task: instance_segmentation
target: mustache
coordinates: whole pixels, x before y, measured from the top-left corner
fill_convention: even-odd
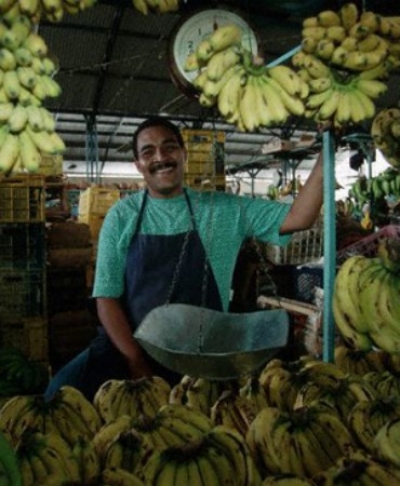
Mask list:
[[[160,170],[170,168],[174,168],[178,165],[176,161],[168,161],[164,162],[157,162],[153,163],[149,170],[149,172],[153,174],[154,173]]]

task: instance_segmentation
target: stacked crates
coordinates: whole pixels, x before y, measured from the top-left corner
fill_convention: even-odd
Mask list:
[[[111,206],[120,199],[120,190],[93,186],[81,192],[79,197],[78,214],[78,222],[87,224],[89,226],[91,237],[91,241],[93,248],[93,269],[97,255],[97,247],[99,235],[105,216]]]
[[[225,191],[226,184],[225,177],[225,154],[224,150],[225,138],[225,133],[211,130],[195,130],[183,129],[182,134],[187,150],[188,156],[185,171],[184,181],[187,186],[200,190],[218,190]]]
[[[21,349],[29,358],[48,363],[48,342],[46,308],[46,272],[45,229],[45,192],[44,177],[35,175],[21,176],[0,178],[0,346],[15,346]]]

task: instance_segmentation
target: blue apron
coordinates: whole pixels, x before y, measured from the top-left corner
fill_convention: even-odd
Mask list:
[[[135,230],[128,250],[125,271],[125,291],[121,299],[122,304],[127,315],[133,332],[149,311],[168,302],[173,303],[185,303],[222,311],[222,303],[214,275],[207,259],[206,253],[197,230],[190,200],[186,192],[184,192],[191,221],[191,228],[188,232],[172,235],[149,235],[139,234],[145,211],[148,195],[146,190],[141,206]],[[92,399],[99,386],[108,379],[129,379],[130,375],[125,360],[109,339],[104,330],[100,327],[98,336],[90,343],[89,347],[59,371],[52,381],[46,393],[48,399],[61,385],[68,384],[81,390],[87,398]],[[178,382],[182,376],[167,369],[147,355],[153,374],[163,377],[172,385]]]

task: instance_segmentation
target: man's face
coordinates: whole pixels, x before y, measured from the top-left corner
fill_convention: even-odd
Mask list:
[[[172,197],[182,193],[183,173],[186,156],[186,150],[180,146],[173,132],[163,126],[155,126],[144,129],[139,135],[137,141],[137,145],[138,159],[135,163],[139,172],[143,175],[148,187],[149,193],[152,197],[165,198]]]

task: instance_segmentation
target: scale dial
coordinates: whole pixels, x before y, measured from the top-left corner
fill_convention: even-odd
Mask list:
[[[193,14],[183,20],[176,28],[172,34],[169,43],[169,49],[168,56],[171,78],[182,92],[190,97],[195,97],[198,93],[191,84],[193,80],[197,75],[197,71],[187,72],[184,69],[184,65],[188,56],[196,49],[200,42],[212,33],[218,27],[229,24],[236,24],[243,30],[242,41],[242,46],[255,54],[257,53],[257,41],[256,36],[248,23],[238,14],[230,10],[218,9],[206,9]]]

